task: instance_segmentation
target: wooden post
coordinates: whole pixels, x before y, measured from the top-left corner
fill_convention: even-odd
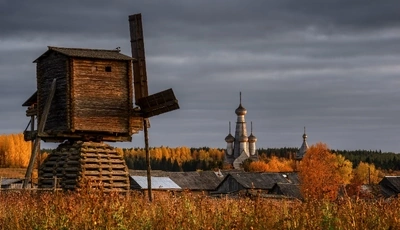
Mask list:
[[[35,133],[34,132],[34,126],[35,118],[33,114],[31,117],[31,123],[30,121],[31,125],[31,134]],[[32,137],[31,144],[31,152],[33,152],[34,143],[34,139]]]
[[[146,157],[147,171],[147,177],[148,191],[149,201],[152,202],[152,197],[151,178],[151,167],[150,160],[149,145],[148,134],[148,130],[147,125],[148,119],[144,118],[143,120],[144,130],[145,148]]]
[[[56,78],[54,78],[52,83],[51,86],[49,95],[47,99],[38,127],[38,132],[36,137],[34,146],[27,170],[25,175],[25,179],[23,185],[23,189],[27,188],[29,181],[30,181],[33,170],[34,163],[36,158],[37,152],[40,151],[39,146],[40,148],[40,144],[41,138],[40,140],[40,135],[44,130],[45,125],[50,108],[52,100],[54,96],[56,88]]]
[[[57,176],[53,176],[54,180],[54,191],[58,190],[57,189]]]
[[[0,177],[0,193],[2,190],[2,177]]]
[[[35,126],[35,117],[33,114],[31,117],[31,134],[35,133],[34,132]],[[31,157],[34,153],[34,140],[32,137],[31,144]],[[39,171],[40,157],[40,153],[38,154],[39,158],[38,156],[37,167],[37,175],[39,175]],[[40,150],[40,145],[39,148]]]

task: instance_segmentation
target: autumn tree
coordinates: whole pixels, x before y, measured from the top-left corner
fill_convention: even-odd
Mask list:
[[[26,142],[22,133],[17,134],[0,135],[0,163],[2,167],[27,167],[30,159],[31,151],[31,142]]]
[[[380,180],[381,179],[379,176],[380,173],[378,169],[376,169],[374,164],[369,164],[364,162],[360,162],[358,166],[354,169],[354,180],[352,181],[356,181],[360,183],[361,184],[377,184]]]
[[[335,199],[337,195],[340,186],[349,181],[348,171],[352,169],[352,163],[338,155],[331,153],[327,145],[321,142],[309,147],[306,154],[300,163],[299,168],[299,175],[301,182],[301,190],[304,198],[325,199]]]
[[[293,171],[293,162],[294,161],[283,158],[279,158],[275,156],[270,157],[272,158],[266,158],[265,160],[255,161],[250,163],[248,167],[250,172],[288,172]]]
[[[332,154],[335,156],[334,161],[334,168],[337,169],[337,173],[338,173],[341,179],[341,183],[344,184],[349,184],[351,181],[353,177],[353,174],[352,163],[343,156],[338,154]]]

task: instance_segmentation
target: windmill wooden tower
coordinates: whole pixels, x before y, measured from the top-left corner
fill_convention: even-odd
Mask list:
[[[25,188],[30,180],[40,141],[62,143],[46,158],[39,171],[39,188],[52,188],[75,189],[84,186],[100,186],[105,190],[129,190],[129,173],[123,158],[117,153],[115,149],[104,142],[128,142],[132,140],[132,135],[148,128],[148,118],[177,109],[179,105],[172,88],[152,95],[148,95],[148,90],[141,14],[129,16],[131,36],[132,57],[120,53],[119,49],[109,50],[51,47],[34,61],[37,65],[37,90],[22,106],[28,106],[26,115],[31,117],[31,130],[24,132],[25,140],[34,142],[32,153],[24,183]],[[35,116],[39,122],[36,131],[34,126]],[[135,107],[133,103],[133,91],[135,99]]]

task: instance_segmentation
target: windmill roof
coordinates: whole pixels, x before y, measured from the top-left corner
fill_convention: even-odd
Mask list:
[[[99,59],[124,60],[132,60],[133,58],[126,55],[120,53],[120,50],[116,49],[112,50],[100,49],[92,49],[76,48],[72,48],[58,47],[48,46],[48,50],[36,59],[36,60],[33,61],[36,62],[40,59],[46,56],[51,52],[57,52],[70,57],[90,58]]]
[[[23,106],[30,106],[35,103],[37,103],[37,91],[31,95],[22,105]]]

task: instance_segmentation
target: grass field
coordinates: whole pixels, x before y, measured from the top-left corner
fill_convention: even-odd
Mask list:
[[[125,195],[110,193],[105,194],[100,191],[88,190],[77,192],[10,191],[3,190],[0,194],[0,229],[147,229],[288,229],[400,229],[400,199],[380,200],[356,200],[348,198],[338,200],[334,202],[321,200],[312,200],[303,202],[290,200],[278,200],[259,198],[213,198],[203,195],[196,195],[186,192],[178,194],[162,193],[155,193],[154,201],[150,204],[147,199],[140,194],[136,193]],[[24,177],[26,168],[0,168],[0,177],[20,178]]]
[[[188,193],[174,195],[166,193],[162,194],[156,194],[154,201],[151,203],[139,194],[122,195],[118,194],[105,194],[91,190],[78,193],[50,192],[33,193],[23,192],[4,192],[0,194],[0,229],[146,229],[285,229],[400,229],[400,200],[378,200],[370,201],[345,199],[334,202],[324,201],[309,201],[305,202],[285,200],[274,200],[258,198],[212,198],[202,195],[195,195]]]

